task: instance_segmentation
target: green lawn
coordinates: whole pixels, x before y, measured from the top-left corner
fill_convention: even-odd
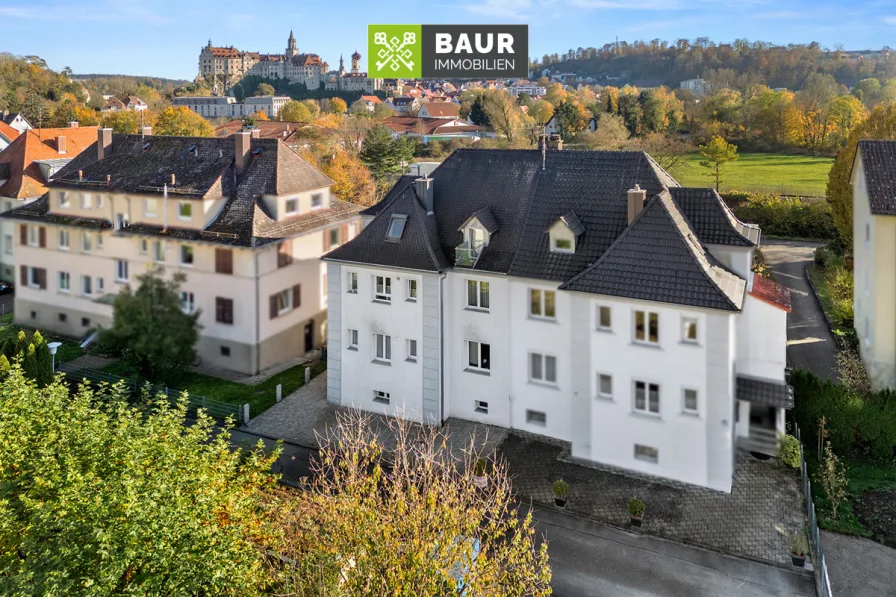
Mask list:
[[[843,462],[846,467],[847,477],[848,499],[839,509],[837,518],[833,517],[828,501],[823,491],[821,483],[816,481],[817,466],[814,459],[814,454],[808,454],[808,448],[807,453],[813,492],[813,499],[821,528],[845,534],[870,537],[873,533],[866,528],[857,517],[853,509],[853,501],[867,491],[896,489],[896,466],[892,463],[875,463],[844,459]]]
[[[246,385],[202,374],[187,372],[177,385],[177,389],[186,391],[192,396],[201,396],[218,401],[241,405],[249,403],[250,407],[250,416],[254,418],[276,403],[276,386],[282,383],[282,397],[286,397],[304,384],[304,372],[306,365],[299,365],[282,372],[255,386]],[[104,368],[103,371],[125,377],[134,377],[134,371],[124,361],[119,361]],[[326,362],[320,362],[312,365],[312,378],[326,370]]]
[[[741,153],[738,159],[726,165],[726,169],[720,189],[722,192],[735,191],[776,193],[809,196],[824,196],[829,172],[834,158],[766,153]],[[670,172],[682,186],[695,187],[707,187],[713,185],[713,180],[703,174],[709,170],[700,166],[699,162],[702,158],[697,151],[686,156]]]

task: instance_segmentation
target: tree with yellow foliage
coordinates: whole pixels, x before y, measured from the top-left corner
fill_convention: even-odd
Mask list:
[[[700,153],[704,159],[699,162],[700,166],[709,169],[703,174],[714,179],[715,188],[718,193],[720,187],[724,166],[730,161],[736,160],[738,157],[736,146],[725,141],[725,139],[719,136],[715,136],[707,143],[699,147]]]
[[[345,101],[338,97],[334,97],[329,100],[329,113],[337,115],[341,115],[345,113],[347,109],[347,105]]]
[[[211,126],[203,117],[183,106],[165,108],[157,117],[152,134],[174,136],[198,136],[209,137],[214,136],[214,130]]]

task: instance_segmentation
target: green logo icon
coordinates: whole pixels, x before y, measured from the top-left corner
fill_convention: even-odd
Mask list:
[[[368,25],[368,55],[370,59],[368,66],[368,76],[375,78],[421,78],[422,68],[422,25],[393,25]]]

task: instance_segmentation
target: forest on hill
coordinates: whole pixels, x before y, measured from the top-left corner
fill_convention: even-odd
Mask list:
[[[664,85],[675,88],[682,80],[720,76],[731,81],[730,87],[745,89],[758,84],[774,88],[800,89],[812,73],[832,75],[837,82],[851,87],[860,80],[870,78],[885,80],[896,77],[896,54],[885,47],[878,51],[849,52],[839,48],[833,50],[824,48],[817,43],[780,45],[759,41],[736,40],[731,43],[716,43],[704,37],[692,40],[680,39],[673,42],[659,40],[609,43],[599,47],[570,49],[565,53],[545,55],[530,64],[537,74],[548,68],[553,73],[568,73],[595,78],[597,83],[610,82],[615,85],[634,84],[645,86]]]

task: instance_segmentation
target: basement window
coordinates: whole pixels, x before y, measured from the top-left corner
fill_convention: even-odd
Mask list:
[[[398,242],[401,238],[407,219],[407,215],[403,214],[392,214],[387,234],[387,241]]]

